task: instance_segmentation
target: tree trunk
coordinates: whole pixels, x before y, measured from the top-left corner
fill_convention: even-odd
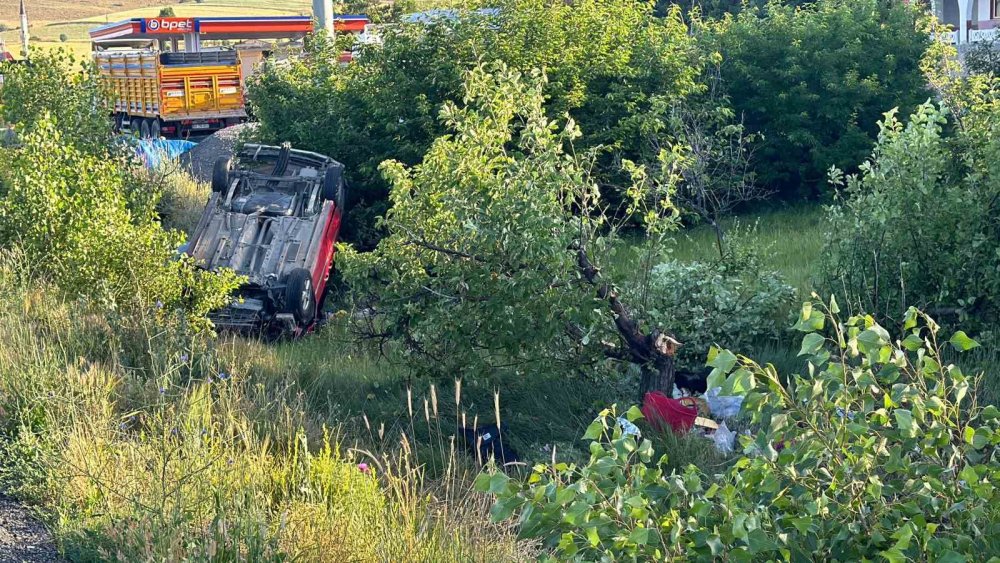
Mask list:
[[[590,261],[584,248],[579,248],[578,253],[578,264],[584,279],[596,287],[597,296],[608,303],[619,335],[626,348],[625,353],[618,355],[639,366],[642,371],[639,389],[639,402],[641,403],[647,392],[658,390],[670,394],[673,388],[675,375],[674,356],[680,343],[671,336],[657,331],[646,333],[642,332],[628,308],[620,300],[617,290],[601,279],[599,271]]]

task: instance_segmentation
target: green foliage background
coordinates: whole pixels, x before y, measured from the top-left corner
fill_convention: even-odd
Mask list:
[[[773,2],[706,25],[702,32],[707,45],[721,54],[721,79],[733,108],[749,131],[763,133],[764,139],[755,157],[759,180],[789,200],[826,193],[826,172],[832,165],[851,171],[868,155],[877,132],[877,123],[883,112],[896,106],[905,114],[930,97],[920,64],[931,42],[929,31],[922,23],[919,8],[903,3],[878,0],[821,0],[799,8]]]

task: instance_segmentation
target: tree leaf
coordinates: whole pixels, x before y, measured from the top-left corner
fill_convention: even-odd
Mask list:
[[[906,437],[915,437],[917,434],[917,429],[913,419],[912,411],[905,409],[895,409],[893,413],[896,420],[896,426]]]
[[[808,333],[803,339],[798,356],[809,355],[814,355],[821,350],[826,339],[820,333]]]
[[[956,350],[964,352],[980,346],[979,343],[967,336],[967,334],[963,331],[959,330],[953,334],[949,341]]]

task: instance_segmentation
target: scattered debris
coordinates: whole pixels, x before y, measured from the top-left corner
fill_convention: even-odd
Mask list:
[[[466,448],[471,454],[476,455],[477,461],[481,464],[487,463],[492,457],[498,465],[503,466],[518,463],[520,459],[516,451],[504,442],[504,435],[507,431],[507,425],[502,423],[500,427],[494,424],[490,424],[476,428],[459,428],[459,434],[463,439]]]
[[[735,445],[736,432],[729,430],[725,422],[722,422],[712,435],[712,439],[718,451],[725,454],[732,453]]]
[[[623,434],[629,436],[635,436],[637,439],[641,437],[641,432],[639,428],[634,424],[624,417],[619,417],[617,420],[623,431]]]
[[[678,433],[683,433],[688,431],[692,428],[699,413],[697,408],[689,398],[681,399],[670,398],[658,391],[652,391],[645,394],[642,410],[643,415],[655,430],[662,431],[668,427]]]
[[[721,388],[716,387],[709,390],[704,396],[711,412],[715,417],[723,419],[732,418],[738,415],[744,399],[742,396],[720,396]]]

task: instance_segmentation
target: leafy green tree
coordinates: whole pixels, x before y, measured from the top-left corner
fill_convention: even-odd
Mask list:
[[[975,403],[974,379],[948,360],[943,346],[964,352],[979,345],[959,330],[946,341],[936,322],[912,308],[905,314],[902,332],[895,339],[870,316],[840,317],[834,301],[829,304],[806,302],[796,328],[804,333],[800,354],[810,361],[809,375],[779,375],[773,366],[761,366],[748,358],[717,349],[708,362],[715,368],[708,384],[722,385],[724,393],[746,395],[742,409],[756,433],[740,438],[743,452],[718,476],[706,476],[693,465],[683,472],[667,471],[667,454],[656,460],[652,441],[624,432],[619,415],[641,424],[642,413],[635,406],[622,414],[611,408],[601,413],[583,437],[590,442],[590,459],[582,464],[539,464],[525,482],[498,473],[477,478],[477,489],[498,496],[491,515],[499,522],[517,514],[521,536],[540,540],[557,560],[839,560],[984,560],[997,552],[997,492],[1000,409]]]
[[[886,319],[903,304],[928,308],[950,321],[958,320],[976,328],[992,325],[1000,318],[1000,257],[996,252],[1000,234],[996,220],[1000,198],[1000,172],[992,156],[1000,147],[1000,100],[988,91],[962,117],[952,136],[945,135],[947,113],[930,104],[921,105],[905,124],[892,111],[886,115],[875,151],[857,175],[844,177],[835,172],[834,183],[843,188],[841,203],[829,209],[831,222],[826,251],[826,282],[831,291],[847,292],[853,307],[866,308]]]
[[[49,120],[57,122],[66,142],[74,143],[91,151],[98,151],[106,148],[111,134],[110,112],[106,103],[106,95],[94,68],[76,58],[66,50],[61,49],[33,51],[30,65],[10,65],[4,69],[4,86],[0,90],[0,121],[28,128],[43,120]]]
[[[167,6],[160,9],[159,13],[159,17],[177,17],[174,10],[172,6]]]
[[[392,158],[410,166],[419,163],[432,141],[445,131],[437,117],[444,102],[461,97],[463,73],[480,62],[501,61],[518,70],[544,69],[549,79],[546,85],[546,107],[549,118],[561,118],[567,112],[586,132],[577,142],[580,149],[606,145],[599,170],[618,172],[621,157],[639,162],[654,161],[659,151],[649,140],[663,132],[665,108],[696,89],[701,59],[676,10],[664,18],[653,18],[650,6],[628,0],[599,1],[589,0],[568,4],[543,0],[502,0],[495,16],[465,15],[456,19],[440,18],[431,23],[404,24],[382,30],[382,44],[362,46],[351,66],[334,64],[339,47],[323,37],[310,42],[307,58],[287,64],[269,64],[250,87],[250,99],[265,138],[284,141],[329,154],[347,164],[363,207],[372,206],[372,214],[355,212],[350,219],[350,238],[369,247],[378,235],[361,231],[385,210],[387,186],[377,170],[382,161]],[[609,172],[603,181],[608,184],[625,184],[627,179]]]
[[[930,97],[920,63],[931,42],[919,9],[906,3],[877,0],[818,0],[810,5],[796,8],[772,1],[762,8],[752,8],[718,22],[709,22],[699,30],[707,48],[722,55],[721,78],[735,113],[743,117],[746,130],[763,134],[764,139],[755,155],[759,181],[789,198],[824,192],[826,172],[831,165],[850,171],[869,153],[877,133],[877,122],[884,111],[898,106],[905,114]]]
[[[665,14],[674,6],[679,6],[686,13],[698,12],[701,17],[720,18],[728,14],[736,14],[748,6],[760,7],[766,4],[768,0],[657,0],[655,5],[657,14]],[[782,0],[783,5],[800,6],[811,3],[817,0]]]
[[[525,373],[549,370],[570,374],[610,358],[639,365],[643,371],[642,389],[672,386],[675,341],[664,331],[650,330],[642,322],[642,310],[632,310],[600,268],[620,243],[617,225],[601,204],[599,188],[588,175],[589,158],[571,149],[581,135],[574,121],[561,124],[545,115],[546,82],[537,72],[527,75],[500,65],[475,67],[465,85],[464,107],[446,102],[440,114],[449,132],[435,140],[421,163],[410,168],[395,160],[382,166],[391,183],[391,208],[383,222],[388,234],[372,253],[340,253],[341,270],[370,314],[363,323],[369,336],[397,341],[410,354],[413,368],[434,375],[477,377],[500,373]],[[630,166],[633,182],[628,191],[628,215],[641,218],[651,236],[662,237],[677,221],[669,198],[677,174],[652,179],[642,167]],[[661,157],[665,162],[676,156],[665,152]],[[663,245],[659,237],[650,246]]]
[[[0,247],[17,248],[37,275],[48,278],[70,297],[82,296],[116,303],[119,308],[154,307],[164,316],[178,309],[204,327],[207,312],[224,304],[239,281],[232,273],[211,274],[200,270],[189,260],[175,255],[184,235],[161,228],[155,210],[159,194],[126,147],[111,143],[111,130],[103,90],[91,68],[77,69],[73,58],[63,52],[41,52],[33,54],[31,65],[14,65],[0,92],[0,117],[14,127],[16,142],[0,149]]]

